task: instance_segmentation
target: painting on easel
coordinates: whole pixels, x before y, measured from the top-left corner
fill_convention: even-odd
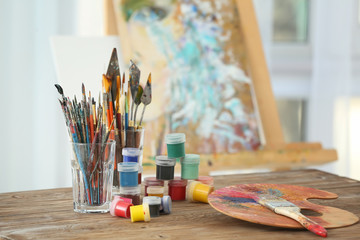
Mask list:
[[[132,59],[144,73],[152,72],[153,96],[154,101],[147,111],[146,133],[152,138],[145,138],[149,148],[144,152],[151,156],[165,153],[166,147],[164,143],[165,135],[170,132],[182,132],[186,134],[186,152],[215,155],[220,154],[236,153],[242,150],[256,150],[261,146],[259,134],[259,127],[252,89],[247,67],[247,59],[235,1],[194,0],[164,1],[146,0],[134,1],[124,0],[115,2],[120,39],[124,59]],[[145,81],[147,76],[141,76],[141,82]]]

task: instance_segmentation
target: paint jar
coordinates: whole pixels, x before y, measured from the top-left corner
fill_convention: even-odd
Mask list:
[[[134,162],[138,163],[139,161],[139,155],[141,154],[141,150],[137,148],[123,148],[122,152],[123,158],[123,162]]]
[[[142,182],[142,177],[143,167],[139,165],[138,176],[138,184],[140,185]]]
[[[169,158],[178,158],[185,157],[185,144],[186,138],[184,133],[174,133],[170,134],[167,134],[165,137],[165,142],[167,145],[167,153]]]
[[[138,173],[139,167],[138,163],[130,162],[123,162],[118,164],[118,169],[120,177],[120,188],[123,187],[134,187],[138,185]]]
[[[172,209],[172,200],[170,196],[164,196],[161,198],[161,202],[160,213],[163,214],[170,214]]]
[[[141,191],[140,186],[135,186],[137,187],[120,187],[120,196],[124,198],[130,198],[132,200],[132,204],[136,205],[140,205],[141,203],[140,197]]]
[[[162,180],[172,180],[174,177],[174,170],[176,162],[176,159],[167,157],[167,156],[162,155],[160,156],[156,156],[156,161],[155,159],[156,167],[156,178]]]
[[[144,179],[145,192],[145,196],[148,196],[147,189],[150,186],[160,186],[164,187],[164,182],[163,180],[159,180],[155,178],[157,177],[148,177]]]
[[[148,196],[152,196],[163,197],[164,193],[164,187],[160,186],[150,186],[147,188],[147,192]]]
[[[110,214],[113,216],[117,216],[127,218],[131,217],[130,216],[130,207],[134,205],[131,202],[132,201],[131,199],[123,198],[119,196],[115,196],[110,206]],[[123,200],[127,199],[126,200],[126,201]],[[130,203],[129,201],[130,200]]]
[[[203,184],[197,181],[192,181],[187,187],[187,199],[192,202],[201,202],[208,203],[208,195],[215,189],[213,188],[215,187],[204,184]]]
[[[209,176],[199,176],[197,180],[195,181],[198,181],[204,184],[206,184],[212,186],[214,185],[214,181],[213,177]]]
[[[124,130],[121,131],[121,136],[124,137],[126,136],[125,147],[128,148],[136,148],[140,150],[140,153],[138,159],[138,163],[142,164],[143,154],[144,138],[145,128],[139,128],[135,129],[134,127],[129,127],[126,131]]]
[[[187,154],[186,153],[185,158],[181,159],[181,178],[186,179],[197,179],[199,174],[199,170],[200,156],[196,154]]]
[[[143,198],[143,204],[145,203],[149,205],[150,215],[152,217],[156,217],[160,216],[161,199],[160,197],[152,196],[148,196]]]
[[[143,205],[131,206],[130,208],[131,218],[131,222],[135,222],[142,221],[149,222],[151,218],[150,215],[149,205],[145,203]]]
[[[174,180],[170,180],[168,184],[168,193],[172,200],[175,201],[181,201],[186,199],[186,190],[187,182],[189,182],[185,179],[181,179],[180,177],[175,177]]]

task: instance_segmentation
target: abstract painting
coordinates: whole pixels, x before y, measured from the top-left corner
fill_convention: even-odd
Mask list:
[[[141,84],[145,83],[147,76],[151,71],[153,90],[153,101],[147,109],[145,117],[146,123],[146,130],[144,154],[151,158],[157,155],[166,153],[166,146],[164,142],[166,133],[181,132],[186,134],[186,152],[208,155],[234,154],[242,150],[257,150],[261,146],[260,137],[260,126],[254,101],[251,80],[249,76],[245,46],[235,1],[229,0],[220,1],[212,0],[119,0],[114,3],[116,8],[123,59],[126,63],[131,59],[141,68]]]

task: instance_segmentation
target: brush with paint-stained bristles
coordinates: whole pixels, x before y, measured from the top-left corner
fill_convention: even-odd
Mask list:
[[[307,229],[312,232],[320,236],[325,237],[328,235],[326,229],[317,223],[300,213],[300,208],[294,204],[282,198],[278,197],[274,195],[266,194],[261,194],[253,198],[255,200],[260,204],[268,208],[276,213],[293,219],[298,222]]]
[[[242,192],[240,193],[236,193],[236,197],[242,197],[251,198],[257,202],[261,205],[271,210],[276,213],[290,218],[300,223],[304,227],[310,231],[320,236],[325,237],[328,235],[326,229],[317,223],[300,213],[301,209],[294,204],[282,198],[275,195],[267,194],[258,194],[247,192]]]

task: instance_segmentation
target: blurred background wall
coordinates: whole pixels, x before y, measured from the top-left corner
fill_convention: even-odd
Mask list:
[[[360,87],[360,0],[254,0],[264,48],[286,141],[320,141],[326,149],[334,147],[338,150],[339,160],[316,168],[360,180]],[[103,0],[0,0],[0,91],[1,107],[0,130],[0,192],[17,191],[71,186],[70,166],[67,135],[64,122],[57,99],[58,95],[53,85],[57,80],[50,40],[51,36],[96,37],[103,37]]]

